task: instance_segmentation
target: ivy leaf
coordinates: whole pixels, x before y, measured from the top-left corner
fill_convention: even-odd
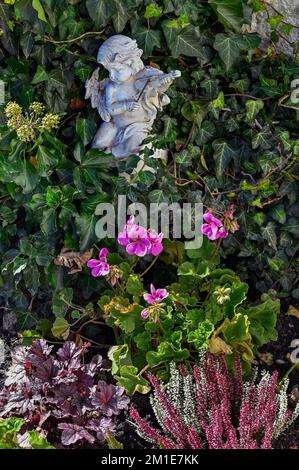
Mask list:
[[[23,34],[20,41],[21,46],[25,57],[26,57],[27,60],[32,50],[34,43],[34,36],[32,32],[28,32],[24,34]]]
[[[246,117],[249,122],[253,121],[259,112],[260,110],[264,108],[264,104],[262,100],[248,100],[245,105],[247,110]]]
[[[57,231],[56,211],[54,208],[50,208],[43,211],[42,219],[40,224],[42,232],[43,232],[47,239]]]
[[[36,157],[38,162],[38,169],[41,176],[49,176],[52,172],[52,171],[58,164],[59,160],[54,153],[49,150],[45,147],[43,146],[39,146]]]
[[[50,77],[48,73],[45,69],[43,65],[38,65],[37,70],[35,74],[32,79],[32,85],[35,85],[45,81],[49,80]]]
[[[95,237],[95,233],[96,217],[93,215],[84,215],[76,217],[76,224],[78,233],[80,237],[80,250],[83,252],[87,250],[96,240]]]
[[[15,179],[15,183],[21,186],[23,189],[24,194],[28,194],[34,190],[38,183],[39,179],[38,175],[35,169],[28,161],[23,161],[25,162],[22,162],[19,174],[17,175]]]
[[[216,132],[216,128],[213,122],[207,121],[205,121],[202,125],[200,129],[196,132],[195,137],[195,141],[198,145],[202,146],[208,142],[215,136]]]
[[[65,288],[58,292],[54,292],[52,300],[53,312],[56,317],[61,316],[63,317],[66,313],[73,298],[73,289],[71,288]]]
[[[252,141],[252,147],[253,149],[257,149],[259,147],[263,149],[267,149],[271,148],[270,135],[271,135],[269,129],[266,125],[261,131],[256,133],[253,138]]]
[[[243,6],[245,2],[241,0],[238,1],[234,0],[209,0],[209,4],[210,4],[217,14],[219,21],[223,24],[226,29],[230,31],[232,29],[239,32],[242,25],[245,21],[243,11]]]
[[[133,35],[135,39],[136,39],[138,44],[144,51],[145,56],[150,56],[152,53],[153,49],[161,47],[161,43],[162,37],[161,31],[145,28],[147,27],[141,27],[135,31]]]
[[[267,222],[269,223],[265,226],[267,227],[262,227],[261,230],[263,237],[268,243],[269,246],[275,250],[277,250],[277,237],[275,229],[276,227],[274,223],[272,222]]]
[[[115,3],[114,1],[100,0],[87,0],[86,7],[90,16],[94,22],[96,27],[101,28],[107,24],[112,16],[117,13]]]
[[[95,122],[87,119],[83,119],[81,118],[76,121],[76,131],[82,140],[84,146],[85,146],[90,143],[94,136],[96,132],[97,126]]]
[[[224,63],[227,70],[231,69],[240,56],[241,50],[243,49],[244,45],[241,35],[236,34],[232,36],[220,33],[216,35],[214,44],[214,48],[218,51],[220,57]]]
[[[215,172],[218,179],[220,179],[224,174],[225,169],[228,167],[231,161],[236,155],[236,150],[231,147],[226,141],[219,139],[213,142],[212,146],[214,150],[213,156],[215,163]]]
[[[32,7],[37,11],[38,17],[41,21],[43,21],[47,23],[47,19],[46,18],[44,9],[40,1],[41,0],[32,0]]]
[[[194,31],[187,29],[174,36],[174,40],[168,44],[171,50],[171,55],[175,58],[179,57],[180,55],[184,55],[192,57],[196,57],[200,59],[202,65],[206,63],[210,59],[200,42],[198,34]]]
[[[287,216],[283,204],[279,204],[271,209],[270,214],[273,219],[283,225],[284,224],[285,224]]]

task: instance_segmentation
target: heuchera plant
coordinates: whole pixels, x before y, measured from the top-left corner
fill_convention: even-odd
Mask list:
[[[45,340],[35,340],[31,347],[18,346],[12,355],[12,365],[8,371],[4,387],[0,393],[0,400],[1,416],[5,418],[13,416],[23,418],[28,426],[44,432],[55,445],[62,446],[77,445],[84,440],[91,444],[99,441],[104,442],[115,430],[115,417],[128,406],[129,400],[124,394],[124,389],[98,379],[98,373],[107,369],[101,356],[97,355],[93,357],[90,363],[83,363],[82,359],[88,345],[79,348],[74,342],[66,341],[56,354],[52,352],[53,346],[49,346]]]
[[[184,365],[178,368],[172,363],[171,368],[171,378],[165,390],[154,375],[148,376],[154,389],[154,395],[151,399],[151,405],[161,429],[154,428],[151,424],[141,417],[136,409],[131,409],[130,414],[137,426],[138,433],[147,440],[157,446],[169,449],[191,448],[196,449],[206,448],[213,449],[268,449],[272,448],[273,441],[293,423],[299,414],[299,403],[293,413],[288,408],[287,390],[288,380],[279,385],[277,371],[271,375],[267,372],[262,374],[260,380],[247,382],[243,382],[241,362],[237,356],[235,366],[236,376],[232,377],[229,373],[224,358],[208,355],[199,366],[195,364],[192,375]]]

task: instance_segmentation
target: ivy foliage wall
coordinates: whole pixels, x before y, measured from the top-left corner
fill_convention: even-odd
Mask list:
[[[211,0],[207,2],[183,0],[146,1],[136,0],[8,0],[0,3],[0,78],[5,84],[6,101],[15,100],[26,110],[33,101],[43,102],[49,112],[61,114],[61,125],[55,132],[39,134],[33,143],[22,142],[5,125],[4,106],[0,107],[0,196],[2,203],[0,208],[1,304],[18,312],[19,327],[23,328],[34,322],[38,316],[48,316],[61,308],[57,294],[63,288],[72,287],[83,303],[88,302],[99,288],[99,281],[81,273],[69,276],[65,267],[55,265],[54,260],[63,247],[83,253],[97,241],[94,228],[98,219],[96,208],[99,203],[116,199],[118,194],[126,194],[129,202],[203,202],[205,207],[223,210],[234,204],[240,227],[239,232],[225,240],[221,249],[224,264],[237,270],[258,295],[273,287],[286,299],[299,300],[299,288],[296,279],[298,240],[298,161],[299,149],[298,126],[298,106],[291,101],[292,81],[299,77],[299,67],[290,59],[276,53],[275,45],[280,27],[284,27],[283,18],[270,21],[273,43],[265,52],[259,48],[260,40],[256,33],[245,33],[252,11],[265,9],[262,1]],[[114,159],[89,147],[100,119],[84,98],[86,80],[97,66],[96,52],[103,39],[119,32],[135,38],[144,52],[144,63],[163,70],[180,69],[182,76],[169,91],[171,102],[155,122],[154,146],[170,150],[167,163],[151,158],[150,152],[144,157],[154,172],[143,169],[136,175],[132,175],[138,158],[133,156],[116,166]],[[172,270],[170,257],[156,275],[161,279]],[[131,182],[118,175],[124,171],[131,176]],[[100,77],[106,77],[106,71],[100,68]]]

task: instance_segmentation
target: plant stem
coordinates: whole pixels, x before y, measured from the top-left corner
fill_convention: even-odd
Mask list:
[[[156,262],[158,258],[158,256],[156,256],[149,266],[146,268],[140,276],[141,277],[142,277],[153,267]]]

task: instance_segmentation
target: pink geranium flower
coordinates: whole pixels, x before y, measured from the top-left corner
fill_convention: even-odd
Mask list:
[[[91,259],[87,262],[87,266],[91,268],[92,268],[91,273],[93,277],[105,276],[109,274],[110,268],[109,264],[107,261],[107,256],[109,252],[110,251],[106,248],[102,248],[104,249],[101,249],[98,257],[100,259]]]
[[[152,283],[150,286],[151,293],[150,294],[148,293],[144,294],[143,296],[147,303],[151,305],[152,304],[161,302],[161,301],[167,297],[168,297],[169,294],[166,289],[155,289],[154,285]]]
[[[155,308],[154,305],[159,303],[166,298],[169,294],[167,290],[165,289],[155,289],[154,285],[152,284],[151,283],[150,288],[151,293],[145,293],[143,296],[147,303],[152,306],[152,307],[146,308],[141,311],[141,318],[145,320],[148,318],[151,313],[154,314],[153,320],[156,322],[158,317],[156,317],[155,313],[157,313]]]
[[[228,233],[223,226],[222,222],[211,214],[212,213],[208,212],[203,215],[203,218],[206,223],[203,224],[201,228],[202,234],[206,236],[212,241],[216,240],[220,238],[226,238],[228,235]]]
[[[155,255],[153,256],[158,256],[163,250],[163,246],[162,241],[164,236],[162,232],[158,234],[155,230],[149,229],[148,231],[148,235],[151,245],[151,254]]]
[[[126,250],[128,254],[132,255],[136,254],[137,256],[142,257],[149,253],[151,248],[151,243],[148,237],[147,230],[143,227],[135,224],[128,228],[127,231],[129,242],[126,246]]]
[[[119,234],[118,239],[119,244],[126,247],[127,253],[131,255],[136,255],[142,257],[148,254],[154,254],[152,255],[157,256],[162,252],[163,248],[162,242],[163,238],[163,233],[158,234],[156,231],[150,229],[148,230],[134,222],[135,220],[132,215],[124,227],[123,231]]]

